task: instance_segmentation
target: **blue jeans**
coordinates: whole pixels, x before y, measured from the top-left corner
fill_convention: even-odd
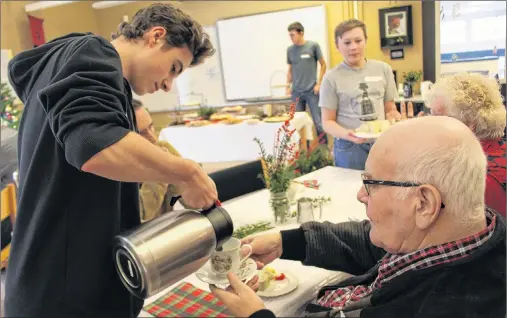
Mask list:
[[[295,102],[298,97],[299,99],[296,105],[296,111],[304,111],[307,103],[317,132],[317,137],[324,133],[323,140],[327,141],[327,137],[324,132],[322,125],[321,110],[318,104],[319,102],[319,96],[314,94],[313,89],[306,92],[292,92],[292,100]]]
[[[360,144],[355,144],[346,140],[334,139],[334,156],[335,166],[339,167],[352,169],[359,170],[365,170],[365,163],[372,145],[373,144],[368,143]]]

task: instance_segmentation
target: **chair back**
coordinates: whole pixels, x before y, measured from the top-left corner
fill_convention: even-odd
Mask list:
[[[255,160],[257,161],[250,162],[222,170],[214,172],[209,175],[216,185],[219,197],[219,200],[223,202],[255,191],[266,188],[263,182],[258,176],[263,173],[262,165],[260,160]]]

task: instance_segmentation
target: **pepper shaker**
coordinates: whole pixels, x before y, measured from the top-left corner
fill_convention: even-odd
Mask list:
[[[298,200],[297,207],[297,222],[300,223],[304,223],[312,221],[314,221],[313,204],[312,200],[309,198],[301,198]]]

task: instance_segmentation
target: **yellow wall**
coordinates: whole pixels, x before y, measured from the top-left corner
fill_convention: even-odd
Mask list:
[[[1,49],[11,49],[14,55],[24,50],[30,49],[33,45],[32,44],[31,34],[29,26],[29,21],[24,8],[24,6],[34,1],[0,1],[1,25]]]
[[[403,72],[414,70],[422,70],[422,6],[420,1],[359,1],[358,10],[358,16],[367,24],[369,39],[367,45],[367,57],[384,61],[390,64],[397,71],[400,81]],[[203,25],[213,25],[218,19],[321,4],[326,5],[328,27],[331,67],[335,66],[343,60],[336,49],[334,42],[334,29],[336,25],[345,20],[353,17],[353,8],[352,1],[189,1],[185,2],[165,1],[172,3],[191,15]],[[72,32],[93,32],[109,39],[111,34],[122,20],[124,15],[128,15],[131,19],[136,11],[153,2],[147,1],[140,1],[100,10],[96,10],[91,7],[91,2],[85,1],[37,11],[33,15],[44,19],[45,36],[48,41],[56,37]],[[405,58],[401,60],[391,60],[389,56],[389,50],[380,48],[378,9],[403,5],[412,5],[414,40],[414,45],[405,49]],[[30,2],[20,2],[2,1],[2,48],[12,49],[16,53],[31,46],[31,40],[24,5]],[[13,27],[15,32],[6,32]]]
[[[367,46],[367,57],[384,61],[390,64],[399,76],[398,81],[402,80],[402,73],[412,70],[422,70],[422,6],[420,1],[359,1],[358,10],[358,15],[367,25],[369,38]],[[326,5],[330,51],[330,62],[332,67],[343,61],[335,47],[334,40],[334,29],[340,22],[353,17],[353,8],[352,1],[190,1],[188,2],[171,2],[192,16],[203,25],[211,25],[220,19],[232,17],[321,4]],[[378,9],[405,5],[412,5],[414,40],[414,45],[405,49],[405,58],[401,60],[390,60],[389,50],[380,48],[380,33],[379,26]],[[126,14],[131,19],[135,12],[153,2],[139,2],[96,11],[99,27],[99,34],[108,38]]]
[[[333,35],[335,26],[342,21],[353,15],[352,10],[352,2],[340,1],[191,1],[187,2],[171,2],[192,16],[204,26],[215,24],[217,20],[237,16],[268,12],[272,11],[325,4],[327,12],[329,40],[334,44]],[[128,15],[130,20],[136,11],[153,2],[139,2],[101,10],[97,10],[97,19],[99,22],[101,36],[109,37],[111,33],[115,31],[118,25],[122,20],[124,15]],[[341,60],[336,50],[331,50],[330,54],[332,66],[338,64]]]
[[[381,60],[391,65],[392,69],[397,71],[398,79],[398,83],[403,80],[402,76],[403,72],[407,72],[413,70],[418,70],[422,71],[423,67],[422,26],[422,5],[421,1],[362,1],[362,6],[360,9],[360,18],[364,21],[367,26],[368,34],[367,53],[367,57],[373,59]],[[394,60],[390,60],[390,49],[380,49],[379,9],[384,8],[400,6],[412,5],[413,46],[404,47],[404,59]]]
[[[96,18],[96,10],[91,7],[92,2],[86,1],[83,1],[60,6],[58,6],[32,12],[30,14],[44,20],[43,24],[45,36],[45,40],[49,41],[60,36],[73,32],[86,32],[99,33],[99,30]]]

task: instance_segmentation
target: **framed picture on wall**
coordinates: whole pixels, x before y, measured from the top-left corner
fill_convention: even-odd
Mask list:
[[[391,47],[408,46],[413,44],[412,21],[412,9],[410,5],[409,6],[391,7],[392,8],[379,9],[379,16],[381,47]]]

